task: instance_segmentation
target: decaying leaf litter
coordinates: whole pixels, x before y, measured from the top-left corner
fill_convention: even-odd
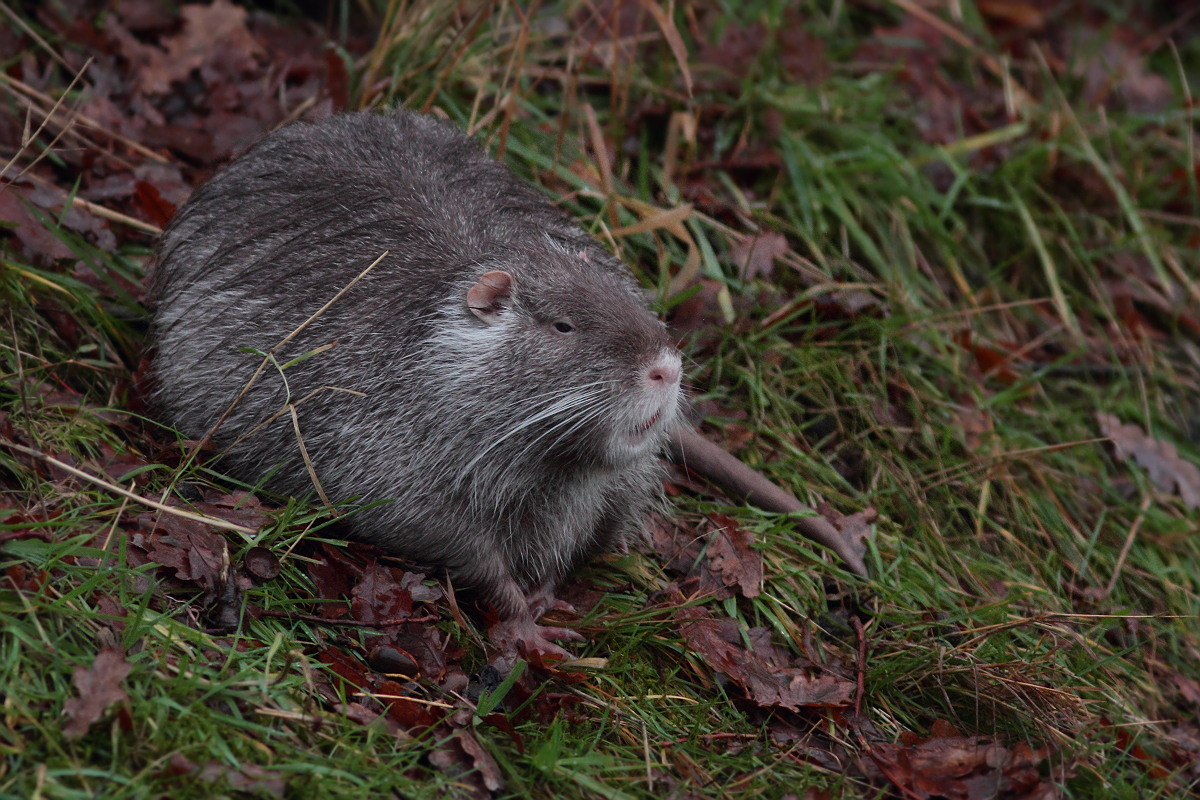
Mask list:
[[[5,287],[4,542],[5,689],[3,792],[58,794],[121,784],[123,792],[361,793],[362,789],[555,796],[784,796],[1013,797],[1186,796],[1200,777],[1195,513],[1197,196],[1190,88],[1198,57],[1194,15],[1180,2],[1147,13],[1025,3],[762,4],[735,14],[715,4],[606,3],[548,7],[404,5],[359,24],[282,19],[220,1],[209,6],[124,3],[105,12],[68,3],[6,14],[4,92],[3,258]],[[616,249],[659,294],[692,359],[691,379],[708,434],[844,525],[876,527],[867,555],[873,579],[861,582],[794,534],[787,520],[715,504],[710,490],[677,473],[668,484],[674,510],[652,520],[648,549],[588,567],[564,594],[579,612],[561,619],[589,638],[581,669],[493,669],[453,591],[368,549],[339,542],[327,512],[230,484],[185,461],[189,448],[142,416],[141,272],[156,229],[216,166],[276,124],[379,101],[443,111],[472,129]],[[142,507],[117,489],[232,524],[223,533],[202,520]]]

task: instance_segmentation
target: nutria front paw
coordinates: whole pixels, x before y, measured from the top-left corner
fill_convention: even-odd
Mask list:
[[[488,629],[489,639],[506,655],[518,655],[535,665],[548,666],[574,660],[575,656],[554,641],[584,641],[585,637],[576,631],[566,628],[540,625],[532,614],[520,614],[497,622]]]

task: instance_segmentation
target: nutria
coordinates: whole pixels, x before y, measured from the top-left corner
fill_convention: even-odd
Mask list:
[[[283,494],[305,495],[315,488],[308,464],[330,500],[354,500],[359,509],[344,518],[351,535],[418,562],[444,566],[456,585],[475,587],[503,619],[498,638],[561,654],[548,640],[571,632],[536,627],[544,593],[590,554],[620,546],[641,530],[643,512],[660,487],[659,455],[681,416],[681,357],[627,269],[536,190],[520,180],[450,123],[423,114],[358,112],[281,128],[218,173],[181,208],[163,236],[152,281],[154,401],[164,420],[192,439],[210,432],[224,472]],[[253,385],[236,401],[267,353],[294,333]]]

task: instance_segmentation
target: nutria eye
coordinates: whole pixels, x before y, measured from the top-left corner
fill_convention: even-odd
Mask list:
[[[557,320],[553,323],[553,327],[558,333],[565,334],[569,334],[575,332],[576,328],[570,321],[564,320]]]

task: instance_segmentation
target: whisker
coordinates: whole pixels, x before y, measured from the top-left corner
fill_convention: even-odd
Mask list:
[[[577,391],[565,397],[561,397],[551,402],[532,416],[524,418],[503,434],[497,437],[460,470],[459,481],[463,480],[483,458],[501,444],[521,432],[545,420],[571,410],[589,401],[603,396],[603,392],[598,388],[600,384],[612,382],[606,381],[593,384],[597,387],[585,391]]]

